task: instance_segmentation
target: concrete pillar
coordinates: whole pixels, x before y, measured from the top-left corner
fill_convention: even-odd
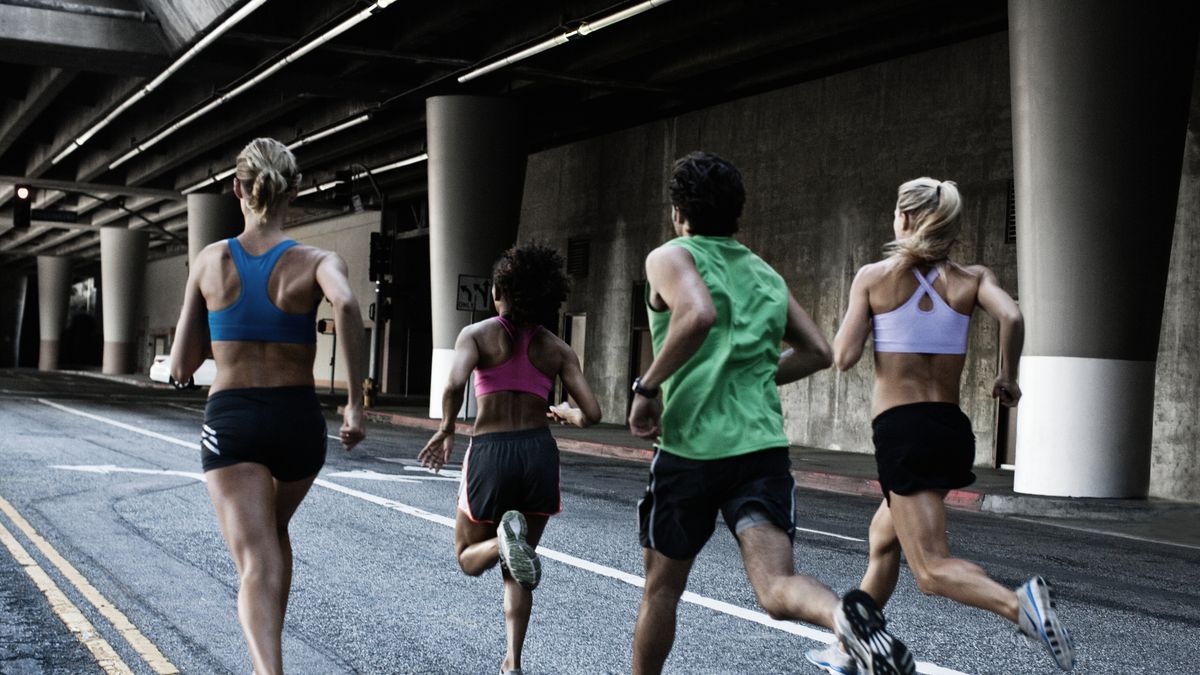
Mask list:
[[[430,231],[429,235],[433,353],[430,384],[430,417],[440,419],[442,391],[450,367],[457,333],[473,319],[485,314],[456,310],[459,275],[490,278],[492,265],[501,252],[516,242],[527,155],[521,134],[519,109],[509,100],[476,96],[439,96],[426,100]]]
[[[1084,497],[1145,497],[1148,489],[1155,367],[1196,47],[1196,7],[1189,3],[1147,3],[1128,0],[1009,0],[1009,11],[1019,283],[1027,334],[1020,375],[1023,393],[1017,436],[1015,489],[1021,493]]]
[[[124,374],[135,370],[135,344],[147,253],[148,233],[143,230],[132,230],[120,227],[103,227],[100,232],[104,347],[101,372],[108,374]]]
[[[15,367],[19,365],[21,334],[28,284],[27,275],[20,273],[0,274],[0,367]]]
[[[59,366],[60,340],[65,326],[70,294],[72,261],[67,258],[47,256],[38,256],[37,261],[38,275],[40,345],[38,363],[38,369],[42,371],[56,370]]]
[[[189,267],[199,252],[208,244],[238,235],[245,225],[238,200],[229,194],[192,193],[187,196],[188,236],[188,257]]]

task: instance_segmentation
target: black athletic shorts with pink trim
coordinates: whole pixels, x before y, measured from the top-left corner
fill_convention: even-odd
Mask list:
[[[689,560],[696,556],[714,532],[718,512],[736,537],[745,524],[770,523],[795,540],[795,483],[792,474],[788,448],[773,448],[715,460],[696,460],[684,458],[656,448],[644,497],[638,502],[641,545],[676,560]]]
[[[464,460],[457,507],[473,522],[496,523],[506,511],[515,510],[528,515],[550,516],[561,512],[559,453],[557,445],[548,427],[534,429],[480,434],[472,438]]]

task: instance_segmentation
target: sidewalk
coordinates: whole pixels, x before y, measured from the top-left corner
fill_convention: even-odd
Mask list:
[[[950,491],[946,505],[956,509],[1024,517],[1062,519],[1060,526],[1078,530],[1099,531],[1130,539],[1168,543],[1200,549],[1200,529],[1194,526],[1200,516],[1200,505],[1156,499],[1098,499],[1043,497],[1014,493],[1013,472],[976,466],[976,482],[964,489]],[[873,455],[791,446],[792,472],[799,487],[872,498],[882,499]],[[653,453],[651,443],[632,436],[625,426],[601,424],[587,428],[553,426],[552,430],[562,451],[586,455],[649,463]],[[365,412],[369,421],[434,431],[440,422],[429,418],[425,407],[378,407]],[[470,423],[459,421],[457,427],[460,433],[470,433]]]

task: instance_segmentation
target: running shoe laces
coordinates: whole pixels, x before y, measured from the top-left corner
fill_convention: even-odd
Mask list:
[[[822,671],[836,675],[857,675],[858,669],[852,657],[846,652],[842,650],[838,644],[834,642],[823,649],[812,649],[805,653],[805,659]]]
[[[915,675],[915,661],[904,643],[887,633],[885,618],[872,597],[863,591],[855,589],[843,596],[834,613],[834,622],[841,641],[858,666],[858,672],[864,675]]]
[[[1072,669],[1075,663],[1075,647],[1069,631],[1057,616],[1053,591],[1047,582],[1040,576],[1035,576],[1016,590],[1019,605],[1018,618],[1018,630],[1027,637],[1042,644],[1060,668],[1065,671]]]
[[[533,548],[526,543],[527,525],[524,517],[519,511],[507,511],[502,515],[497,532],[501,564],[520,585],[529,590],[534,590],[540,581],[541,571],[540,560]]]

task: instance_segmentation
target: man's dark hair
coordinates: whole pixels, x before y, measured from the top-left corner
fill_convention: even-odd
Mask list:
[[[740,172],[728,161],[714,154],[702,152],[693,152],[674,162],[673,172],[668,185],[672,203],[687,221],[692,234],[715,236],[727,236],[736,232],[745,201],[745,192]]]
[[[557,320],[557,310],[566,297],[569,289],[569,282],[564,270],[564,260],[556,250],[538,243],[529,243],[506,250],[495,263],[493,271],[493,284],[508,303],[509,314],[513,321],[520,325],[534,325]]]

